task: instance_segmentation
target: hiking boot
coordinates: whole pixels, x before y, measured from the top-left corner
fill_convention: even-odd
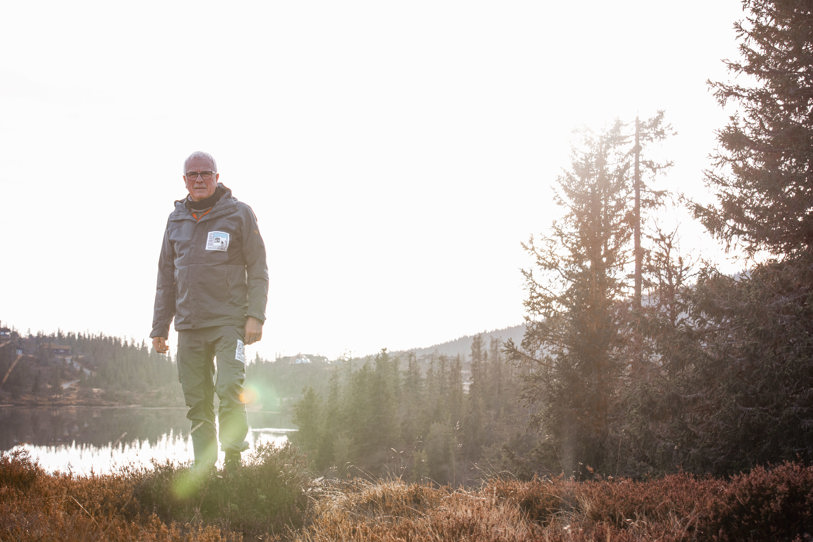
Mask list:
[[[224,466],[224,470],[228,473],[232,473],[238,470],[241,466],[241,453],[237,451],[227,451],[225,455]]]

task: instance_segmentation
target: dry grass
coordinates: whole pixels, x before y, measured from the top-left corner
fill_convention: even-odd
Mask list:
[[[313,514],[313,522],[294,538],[299,542],[324,542],[336,540],[400,541],[444,541],[449,540],[517,542],[547,540],[692,540],[692,535],[686,521],[679,520],[667,499],[660,498],[662,505],[639,507],[636,503],[610,502],[600,486],[612,486],[612,482],[582,483],[558,479],[546,481],[536,480],[529,482],[495,480],[475,491],[454,490],[392,481],[377,484],[361,481],[345,484],[318,499]],[[661,508],[657,514],[646,515],[652,508]],[[611,495],[613,500],[628,493]]]
[[[604,480],[581,482],[560,478],[525,481],[494,479],[477,489],[465,490],[395,481],[309,481],[290,449],[279,451],[266,450],[236,477],[207,477],[190,485],[187,470],[160,465],[153,470],[92,477],[47,474],[22,454],[0,456],[0,540],[270,540],[306,542],[349,541],[391,542],[398,541],[580,541],[813,540],[813,468],[787,462],[773,469],[759,469],[727,481],[679,474],[648,481]],[[188,491],[177,491],[180,483]]]
[[[156,515],[141,512],[133,496],[133,481],[122,475],[114,475],[99,477],[74,477],[70,475],[46,475],[23,454],[14,454],[0,458],[0,540],[40,541],[131,540],[156,541],[197,540],[205,541],[228,540],[228,536],[216,527],[162,522]]]
[[[606,480],[579,482],[562,478],[525,481],[494,479],[478,489],[468,491],[391,481],[374,483],[360,480],[328,486],[314,502],[311,521],[306,528],[294,534],[293,539],[300,542],[323,542],[341,540],[380,542],[408,541],[412,542],[462,540],[471,542],[490,541],[599,541],[789,540],[813,540],[813,467],[785,464],[771,470],[759,469],[728,481],[679,474],[648,481]]]

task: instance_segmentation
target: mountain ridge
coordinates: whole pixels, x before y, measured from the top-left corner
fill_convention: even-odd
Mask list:
[[[525,330],[525,324],[520,324],[514,326],[467,335],[445,342],[425,347],[420,347],[390,352],[395,355],[400,354],[414,354],[418,357],[421,357],[434,354],[452,357],[460,355],[462,359],[469,359],[471,351],[471,346],[475,336],[480,335],[483,339],[483,344],[486,349],[493,339],[503,342],[509,339],[513,339],[515,343],[519,344],[523,337]]]

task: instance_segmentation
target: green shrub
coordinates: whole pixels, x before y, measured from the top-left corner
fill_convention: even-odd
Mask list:
[[[215,472],[199,473],[192,469],[175,467],[171,465],[156,465],[153,471],[143,473],[134,490],[135,496],[146,510],[154,512],[166,522],[198,523],[211,524],[250,535],[260,536],[265,533],[278,533],[300,527],[303,523],[308,501],[306,493],[309,482],[303,459],[291,446],[276,448],[270,445],[260,447],[245,459],[243,466],[234,472]]]

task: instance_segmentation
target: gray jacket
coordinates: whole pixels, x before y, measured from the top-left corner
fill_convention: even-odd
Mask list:
[[[209,212],[196,221],[184,200],[175,201],[175,209],[169,216],[161,248],[151,337],[167,337],[172,318],[178,331],[225,325],[243,326],[248,315],[264,322],[269,283],[265,247],[257,225],[256,217],[249,206],[233,197],[230,190],[224,187],[225,192]]]

